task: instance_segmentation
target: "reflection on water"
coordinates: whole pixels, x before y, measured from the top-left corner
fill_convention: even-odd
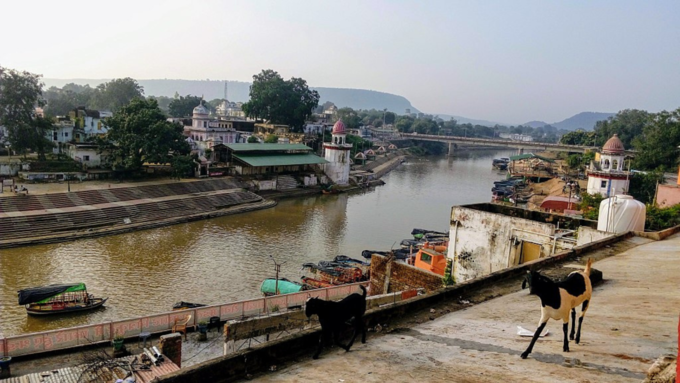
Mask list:
[[[363,249],[381,250],[395,246],[416,227],[448,232],[451,205],[489,201],[492,182],[504,176],[491,168],[491,157],[508,156],[510,152],[473,152],[464,157],[415,159],[397,168],[384,178],[386,185],[358,193],[316,196],[282,201],[272,209],[114,236],[0,251],[0,334],[9,335],[122,319],[170,310],[173,303],[183,301],[211,304],[258,297],[260,283],[265,278],[273,276],[273,264],[269,255],[284,263],[281,276],[298,280],[302,263],[330,259],[339,253],[358,258]],[[23,307],[17,305],[17,289],[41,285],[81,281],[86,283],[91,293],[110,297],[105,309],[63,317],[28,317]]]

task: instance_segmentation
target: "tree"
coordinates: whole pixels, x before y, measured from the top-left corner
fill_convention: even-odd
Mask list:
[[[410,116],[400,116],[397,120],[395,125],[398,131],[404,133],[408,133],[412,132],[412,126],[414,123],[414,118]]]
[[[646,204],[652,203],[656,194],[657,184],[665,182],[663,172],[659,171],[649,171],[651,172],[635,173],[630,177],[628,193],[636,199]]]
[[[51,116],[64,116],[77,107],[89,107],[92,101],[94,90],[88,85],[81,86],[81,85],[70,83],[61,88],[51,87],[44,92],[44,97],[47,103],[44,109],[45,114]]]
[[[394,124],[394,123],[396,119],[396,114],[392,112],[385,112],[385,114],[384,118],[385,124]]]
[[[114,112],[129,104],[132,99],[143,97],[143,87],[138,84],[137,81],[131,78],[124,78],[122,79],[115,79],[109,82],[98,85],[95,89],[90,106],[94,109],[106,110],[110,110]]]
[[[276,72],[272,70],[263,70],[261,73],[253,76],[253,83],[250,89],[250,100],[244,104],[242,108],[247,117],[258,119],[263,119],[275,124],[284,124],[290,126],[292,131],[301,131],[306,120],[318,105],[319,97],[318,92],[309,89],[305,80],[294,77],[286,81]]]
[[[193,96],[189,94],[185,97],[181,96],[178,98],[172,99],[169,104],[168,111],[170,116],[179,118],[184,117],[192,117],[193,109],[200,104],[202,104],[202,97],[197,96]]]
[[[344,108],[338,109],[337,114],[338,120],[342,120],[347,129],[355,129],[359,128],[362,124],[361,118],[356,110],[355,112],[352,108],[346,107]]]
[[[596,146],[596,132],[587,132],[580,130],[573,131],[563,135],[559,142],[562,144],[568,145],[591,146]]]
[[[255,136],[249,136],[247,140],[247,143],[259,143],[259,141],[257,137]]]
[[[47,132],[51,131],[52,127],[51,121],[36,116],[34,108],[43,106],[41,76],[27,72],[21,72],[11,69],[0,67],[0,125],[6,126],[8,133],[7,139],[12,146],[12,150],[25,155],[30,150],[36,150],[40,159],[45,159],[45,149],[51,145],[46,137]]]
[[[169,104],[174,99],[166,96],[148,96],[149,99],[154,99],[156,100],[158,104],[160,109],[165,113],[169,115]]]
[[[268,134],[264,141],[266,143],[277,143],[279,138],[278,136],[273,134]]]
[[[141,98],[135,98],[128,105],[121,108],[111,117],[107,120],[108,131],[105,138],[99,138],[100,151],[109,150],[109,161],[115,169],[127,172],[139,171],[144,163],[178,163],[176,157],[187,155],[190,151],[190,147],[183,134],[183,127],[178,124],[168,122],[158,106],[156,100],[148,100]]]
[[[596,146],[602,146],[616,133],[626,149],[631,149],[634,139],[642,135],[645,127],[648,123],[652,115],[646,111],[630,109],[626,109],[618,112],[616,115],[606,120],[597,122],[594,128]]]
[[[663,111],[650,116],[649,123],[645,126],[642,134],[633,141],[634,148],[638,151],[635,157],[634,164],[636,168],[644,170],[652,170],[659,169],[667,171],[670,170],[676,170],[680,153],[680,116],[680,107],[674,111],[669,112]]]

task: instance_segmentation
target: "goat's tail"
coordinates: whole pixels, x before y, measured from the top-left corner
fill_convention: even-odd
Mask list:
[[[590,274],[592,263],[592,258],[589,258],[587,262],[586,266],[583,272],[588,276],[590,276]]]
[[[361,289],[363,293],[363,294],[364,299],[367,295],[367,291],[366,289],[363,285],[359,285],[359,286]]]

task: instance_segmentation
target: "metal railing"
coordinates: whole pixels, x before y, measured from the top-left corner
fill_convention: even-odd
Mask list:
[[[202,321],[207,321],[212,317],[220,317],[221,321],[267,314],[303,305],[309,297],[317,297],[328,300],[340,298],[357,291],[359,285],[367,286],[369,282],[361,282],[352,284],[312,290],[297,293],[273,296],[230,303],[162,313],[141,317],[62,329],[4,337],[0,337],[0,351],[4,357],[9,356],[13,357],[29,355],[58,350],[64,350],[94,344],[111,341],[115,335],[121,335],[128,339],[138,336],[141,332],[161,333],[170,331],[176,319],[184,319],[188,315],[192,315],[187,327],[193,327]]]

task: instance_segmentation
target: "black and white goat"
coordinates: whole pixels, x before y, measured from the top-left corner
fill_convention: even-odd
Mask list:
[[[328,335],[332,335],[334,343],[340,346],[348,352],[360,330],[362,334],[362,343],[366,342],[366,331],[363,316],[366,310],[366,288],[360,285],[363,294],[354,293],[337,302],[333,301],[327,301],[317,298],[309,298],[306,303],[305,313],[307,317],[317,314],[322,330],[317,350],[312,359],[318,359],[320,353],[323,347],[324,340]],[[354,334],[346,347],[339,343],[338,338],[339,333],[345,328],[345,323],[353,319]]]
[[[592,259],[589,259],[584,270],[570,273],[564,281],[555,282],[536,271],[529,271],[522,285],[522,289],[529,283],[531,295],[537,295],[541,300],[541,318],[537,329],[528,347],[521,355],[524,360],[532,351],[534,344],[546,325],[547,321],[551,318],[557,320],[562,319],[563,323],[564,342],[563,351],[568,353],[569,347],[567,335],[569,322],[569,314],[571,310],[572,328],[570,337],[577,345],[580,341],[581,329],[583,318],[588,308],[592,293],[592,287],[590,279],[590,274]],[[577,332],[575,337],[576,313],[575,307],[582,303]]]

